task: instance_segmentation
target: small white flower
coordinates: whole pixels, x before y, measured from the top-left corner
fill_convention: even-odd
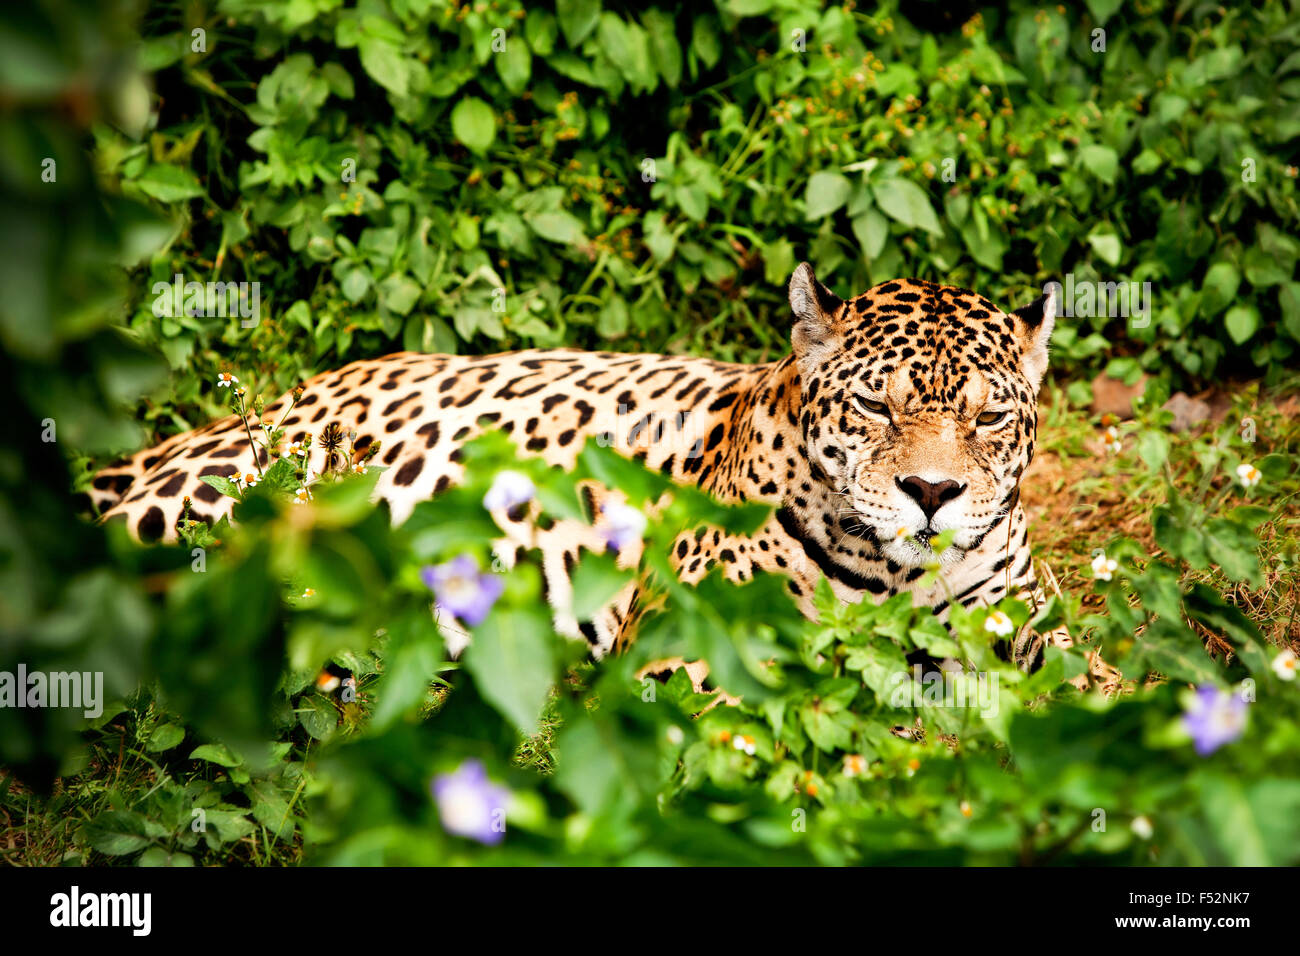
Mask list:
[[[218,374],[217,387],[228,388],[234,384],[238,384],[239,380],[230,373],[223,372]]]
[[[1113,573],[1118,567],[1118,562],[1112,559],[1107,558],[1104,552],[1100,552],[1092,561],[1091,566],[1095,580],[1110,581]]]
[[[756,745],[753,737],[746,735],[736,735],[733,739],[733,748],[751,756],[755,755],[756,749]]]
[[[367,472],[367,466],[362,462],[357,462],[352,467],[353,473],[357,475],[365,475]]]
[[[503,470],[496,475],[493,483],[483,499],[483,505],[488,511],[507,510],[515,508],[532,500],[536,493],[536,488],[528,476],[520,472],[512,470]]]
[[[1004,637],[1012,633],[1014,629],[1014,624],[1010,617],[1001,611],[995,610],[985,619],[984,629],[1000,637]]]
[[[1300,667],[1300,658],[1291,649],[1285,649],[1274,658],[1271,665],[1274,672],[1280,680],[1289,681],[1294,680]]]
[[[311,499],[311,494],[304,486],[295,492],[294,504],[308,503]]]
[[[248,488],[255,487],[259,482],[258,476],[252,473],[249,473],[244,476],[243,481],[244,486]]]
[[[670,725],[666,731],[666,736],[669,743],[675,746],[681,744],[684,739],[684,734],[681,728],[676,725]]]
[[[860,754],[846,754],[843,759],[843,766],[842,771],[845,776],[850,778],[859,776],[865,772],[866,766],[866,759]]]
[[[1134,834],[1143,840],[1149,840],[1153,836],[1154,830],[1152,823],[1146,816],[1138,816],[1132,820],[1130,826]]]
[[[1253,464],[1247,463],[1242,463],[1236,468],[1236,473],[1240,482],[1245,488],[1249,488],[1253,487],[1259,483],[1262,477],[1262,473]]]
[[[1119,453],[1122,448],[1122,443],[1118,430],[1113,426],[1105,428],[1103,439],[1106,449],[1113,454]]]
[[[301,596],[304,600],[305,599],[313,597],[316,593],[315,589],[309,587],[304,589]]]

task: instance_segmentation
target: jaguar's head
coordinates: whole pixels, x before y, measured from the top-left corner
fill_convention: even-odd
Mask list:
[[[788,290],[795,321],[792,336],[802,395],[801,427],[812,473],[839,494],[841,529],[877,544],[886,556],[905,566],[918,566],[932,560],[931,540],[942,531],[954,530],[952,546],[939,557],[948,564],[978,545],[1015,505],[1019,479],[1033,456],[1037,415],[1036,394],[1047,365],[1047,349],[1057,306],[1051,293],[1008,315],[974,292],[918,280],[889,281],[845,302],[818,281],[806,262],[795,271]]]

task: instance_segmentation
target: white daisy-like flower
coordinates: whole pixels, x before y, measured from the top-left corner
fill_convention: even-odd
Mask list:
[[[962,816],[969,819],[973,816],[973,809],[969,801],[964,800],[959,803],[959,811]]]
[[[243,478],[243,483],[245,487],[250,488],[254,487],[260,482],[258,476],[252,473],[247,473]]]
[[[296,457],[305,453],[306,449],[302,441],[295,441],[290,443],[285,453],[284,457]]]
[[[274,430],[274,425],[273,421],[269,419],[265,419],[260,422],[260,428],[265,432],[270,432]]]
[[[234,394],[241,397],[245,396],[247,393],[247,388],[242,385],[235,389],[234,390]]]
[[[1142,840],[1149,840],[1153,836],[1154,830],[1152,823],[1146,816],[1138,816],[1131,821],[1130,826],[1132,832]]]
[[[308,503],[311,499],[311,493],[304,487],[298,489],[295,493],[294,503],[299,504]]]
[[[304,589],[302,593],[301,597],[305,599],[315,596],[316,592],[314,588],[309,587]]]
[[[1114,454],[1120,452],[1122,448],[1122,443],[1118,431],[1113,425],[1105,429],[1103,436],[1104,443],[1107,450]]]
[[[732,741],[734,749],[742,752],[753,757],[756,751],[756,745],[753,737],[748,735],[736,735]]]
[[[1247,463],[1241,463],[1236,469],[1237,476],[1242,486],[1248,489],[1258,484],[1262,477],[1262,473],[1253,464]]]
[[[1008,615],[1001,611],[995,609],[986,619],[984,625],[985,630],[1001,637],[1011,634],[1014,629],[1014,623]]]
[[[351,469],[354,474],[359,475],[365,475],[367,472],[367,466],[362,462],[356,462]]]
[[[860,754],[846,754],[843,759],[843,766],[842,771],[845,776],[850,778],[859,776],[865,772],[866,768],[866,759]]]
[[[1271,665],[1274,672],[1279,679],[1286,681],[1295,680],[1297,673],[1300,668],[1300,659],[1295,652],[1289,649],[1285,649],[1274,658]]]
[[[1113,572],[1118,569],[1118,562],[1107,557],[1105,553],[1101,552],[1095,557],[1091,563],[1094,579],[1105,581],[1111,581]]]
[[[492,485],[483,498],[483,505],[488,511],[508,510],[526,503],[536,495],[536,488],[528,476],[520,472],[512,470],[503,470],[496,475]]]
[[[230,373],[223,372],[218,374],[217,387],[228,388],[233,385],[238,384],[239,380]]]

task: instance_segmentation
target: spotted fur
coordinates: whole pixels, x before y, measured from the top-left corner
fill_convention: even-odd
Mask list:
[[[771,364],[741,365],[690,357],[563,350],[534,350],[475,357],[402,353],[354,364],[310,379],[285,425],[290,441],[335,426],[358,435],[358,449],[381,440],[379,463],[389,466],[375,489],[399,523],[421,502],[460,480],[459,447],[488,426],[510,434],[523,451],[571,467],[587,436],[604,434],[619,449],[681,483],[697,485],[728,501],[757,500],[778,506],[771,520],[754,535],[684,532],[674,543],[673,560],[683,580],[696,581],[720,564],[727,578],[744,582],[760,571],[784,575],[792,596],[811,617],[814,588],[823,576],[843,601],[880,600],[904,591],[945,619],[951,605],[989,604],[1010,593],[1041,604],[1018,485],[1034,454],[1038,388],[1045,371],[1056,303],[1048,296],[1008,314],[973,292],[920,280],[892,280],[844,302],[802,264],[790,282],[793,353]],[[94,494],[107,519],[122,517],[143,540],[171,539],[186,495],[194,499],[194,517],[213,521],[232,504],[198,479],[205,474],[233,475],[251,462],[248,438],[240,418],[231,416],[165,442],[94,478]],[[515,542],[539,545],[558,628],[587,638],[598,655],[626,644],[643,609],[631,585],[589,626],[573,620],[567,571],[581,547],[601,547],[591,528],[571,521],[527,532],[506,516],[502,528]],[[934,537],[947,529],[956,536],[942,556],[943,581],[922,585]],[[1042,637],[1026,632],[1017,639],[1016,657],[1027,662],[1041,653]],[[326,451],[315,444],[310,467],[322,470]],[[266,411],[277,420],[289,401],[286,395]],[[1115,676],[1097,666],[1094,676],[1111,683]]]

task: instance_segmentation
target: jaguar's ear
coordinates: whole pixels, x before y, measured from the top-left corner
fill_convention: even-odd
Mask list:
[[[818,281],[810,264],[803,262],[795,270],[789,283],[789,299],[795,322],[792,332],[792,340],[797,356],[808,356],[834,347],[838,341],[839,333],[834,317],[844,302]]]
[[[1036,392],[1048,367],[1048,346],[1059,307],[1059,284],[1052,282],[1044,286],[1044,294],[1028,305],[1012,313],[1016,320],[1016,332],[1022,350],[1022,370],[1032,389]]]

